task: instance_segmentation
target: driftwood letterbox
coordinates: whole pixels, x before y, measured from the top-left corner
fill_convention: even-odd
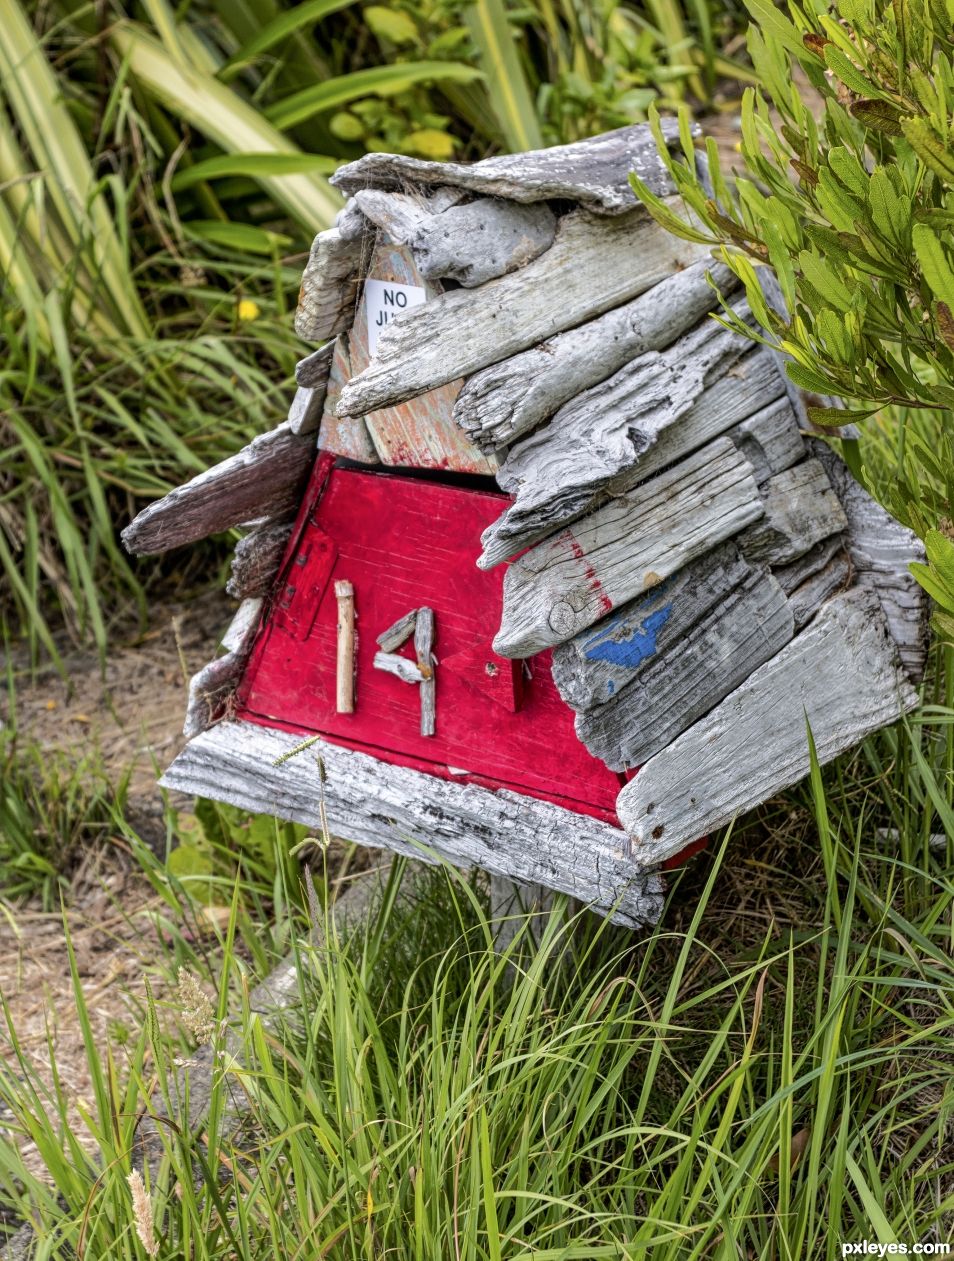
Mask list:
[[[912,707],[925,653],[925,602],[906,565],[920,554],[916,539],[869,498],[827,444],[809,434],[803,406],[773,354],[709,317],[719,301],[711,275],[743,321],[752,318],[730,275],[699,246],[671,238],[636,205],[627,177],[634,168],[659,195],[669,195],[668,175],[646,128],[632,127],[570,146],[460,166],[376,153],[339,170],[333,181],[349,196],[336,227],[317,236],[303,279],[296,329],[320,348],[301,361],[288,420],[240,453],[144,510],[123,534],[131,551],[155,552],[240,524],[251,528],[237,548],[229,591],[243,601],[220,655],[193,680],[184,749],[164,777],[166,785],[317,825],[321,794],[333,831],[364,843],[481,866],[500,876],[569,892],[625,925],[652,921],[660,908],[661,871],[704,834],[800,778],[808,768],[806,713],[823,762]],[[326,780],[320,793],[312,757],[295,753],[308,736],[320,736]]]

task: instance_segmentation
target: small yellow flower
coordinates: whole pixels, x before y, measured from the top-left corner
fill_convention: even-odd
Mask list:
[[[261,314],[261,309],[257,303],[251,299],[246,298],[240,300],[238,304],[238,319],[241,321],[255,321]]]

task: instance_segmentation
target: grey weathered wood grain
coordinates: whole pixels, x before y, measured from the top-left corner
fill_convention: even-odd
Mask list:
[[[420,732],[422,736],[434,736],[436,727],[436,688],[434,646],[435,630],[435,618],[433,609],[425,606],[417,610],[413,638],[418,668],[421,675],[420,692],[421,715]]]
[[[375,654],[373,661],[373,667],[398,678],[402,681],[409,684],[421,684],[424,680],[423,674],[415,661],[396,653],[380,651]]]
[[[631,360],[647,352],[667,347],[718,303],[717,292],[707,281],[708,272],[722,288],[731,289],[734,277],[724,265],[702,259],[664,279],[641,296],[594,319],[475,373],[464,385],[455,405],[454,418],[480,448],[494,452],[533,430],[574,397],[604,381]]]
[[[293,521],[289,519],[257,528],[240,540],[236,547],[231,564],[231,572],[226,589],[229,595],[238,599],[261,597],[267,594],[271,588],[292,531]]]
[[[607,703],[576,716],[576,733],[588,750],[617,772],[644,764],[717,704],[788,643],[794,633],[793,612],[779,584],[766,572],[754,571],[665,652],[656,655],[638,677]]]
[[[401,618],[377,637],[376,642],[383,652],[392,653],[406,642],[414,633],[417,622],[417,609],[414,609]]]
[[[153,554],[197,541],[208,536],[249,522],[287,517],[297,510],[302,492],[316,454],[315,437],[293,435],[286,422],[256,438],[240,452],[204,472],[141,511],[122,533],[122,542],[132,554]]]
[[[502,622],[493,649],[503,657],[524,657],[569,639],[619,605],[650,588],[719,543],[737,533],[762,515],[762,504],[750,466],[728,439],[721,438],[650,482],[606,504],[561,533],[533,547],[510,566],[505,577]]]
[[[336,410],[342,387],[351,375],[349,335],[342,332],[335,340],[334,353],[327,386],[323,413],[319,429],[318,444],[320,448],[366,464],[375,464],[380,461],[364,417],[338,416]]]
[[[839,592],[846,590],[850,584],[852,575],[850,560],[845,550],[841,547],[830,560],[796,587],[788,597],[794,620],[796,631],[800,631],[813,618],[820,607],[830,598]]]
[[[872,499],[853,477],[844,462],[821,439],[811,439],[808,446],[823,465],[846,513],[848,521],[848,549],[853,568],[859,582],[876,593],[908,674],[913,680],[921,680],[926,665],[929,633],[930,601],[907,567],[910,562],[924,562],[924,547],[918,537]]]
[[[765,508],[765,516],[749,528],[740,539],[740,546],[744,554],[756,561],[774,566],[787,564],[797,559],[823,540],[846,529],[848,523],[840,502],[821,463],[816,459],[808,459],[768,479],[761,487]]]
[[[356,192],[348,205],[361,213],[366,223],[382,230],[394,244],[407,244],[420,227],[430,219],[457,204],[465,194],[459,189],[444,187],[428,192],[417,190],[408,192],[390,191],[369,188]]]
[[[553,650],[552,668],[553,679],[564,701],[579,712],[607,703],[658,658],[664,657],[681,638],[755,572],[731,541],[707,552],[656,586],[584,632]]]
[[[673,238],[640,210],[603,220],[581,210],[563,216],[552,247],[527,266],[473,290],[455,289],[399,315],[381,334],[373,361],[343,389],[340,409],[357,416],[401,402],[473,372],[624,303],[703,255],[703,247]]]
[[[334,225],[343,240],[353,242],[366,237],[373,237],[375,225],[363,214],[356,200],[351,197],[336,215]]]
[[[669,427],[678,425],[708,387],[726,374],[749,348],[749,342],[707,317],[666,351],[651,351],[637,357],[604,382],[566,403],[543,428],[513,446],[496,477],[502,489],[514,496],[514,503],[484,534],[481,567],[488,568],[586,511],[613,480],[636,465]],[[748,315],[748,306],[742,303],[739,314]]]
[[[520,202],[569,199],[598,212],[614,214],[634,208],[637,202],[627,177],[634,169],[653,191],[660,195],[670,195],[674,190],[647,124],[636,124],[567,145],[513,155],[501,155],[471,164],[432,162],[394,154],[371,153],[337,170],[330,181],[345,194],[364,188],[404,189],[446,185],[464,189],[472,193],[507,198]],[[676,120],[663,119],[663,133],[670,146],[679,140]]]
[[[362,236],[346,240],[336,227],[318,234],[314,240],[303,275],[295,321],[296,333],[305,341],[323,341],[350,327],[354,316],[364,244]]]
[[[802,556],[788,564],[774,567],[773,573],[786,594],[791,594],[809,578],[825,567],[846,546],[846,536],[836,535],[820,542]]]
[[[295,369],[296,384],[301,387],[310,388],[322,388],[327,386],[335,350],[335,341],[329,342],[297,362]]]
[[[182,734],[188,739],[194,738],[219,719],[227,709],[229,701],[239,682],[253,644],[263,601],[259,598],[244,599],[220,643],[226,650],[223,656],[215,658],[190,679],[188,704]]]
[[[788,399],[784,397],[772,403],[728,431],[728,435],[753,467],[756,481],[761,484],[806,458],[807,450]]]
[[[422,219],[418,227],[407,238],[422,276],[431,280],[453,280],[467,288],[473,288],[528,264],[550,247],[554,240],[557,219],[547,203],[521,204],[494,198],[481,198]]]
[[[904,673],[876,596],[860,587],[829,600],[806,629],[710,712],[649,761],[617,797],[618,815],[633,839],[633,857],[648,865],[658,863],[701,835],[714,830],[807,775],[810,766],[805,719],[810,723],[820,762],[825,763],[917,705],[917,696]]]
[[[324,793],[329,828],[334,835],[433,862],[437,857],[526,883],[538,883],[570,894],[619,923],[633,927],[656,921],[661,909],[661,882],[657,874],[638,870],[625,857],[626,835],[615,827],[551,804],[505,790],[492,791],[476,786],[434,778],[336,745],[319,745],[326,770]],[[241,721],[217,725],[190,742],[163,777],[162,785],[320,828],[318,777],[311,750],[274,765],[298,746],[301,737]]]
[[[325,388],[321,387],[316,388],[299,386],[296,390],[287,418],[290,431],[297,435],[311,434],[319,430],[325,399]]]

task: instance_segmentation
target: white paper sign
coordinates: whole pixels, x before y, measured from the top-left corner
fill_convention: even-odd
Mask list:
[[[374,279],[368,279],[365,284],[368,337],[368,353],[372,358],[376,353],[378,338],[381,332],[396,315],[426,301],[426,290],[421,287]]]

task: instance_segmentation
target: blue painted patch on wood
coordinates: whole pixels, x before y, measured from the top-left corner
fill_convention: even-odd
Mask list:
[[[673,613],[673,604],[669,603],[648,614],[637,625],[625,627],[628,633],[616,638],[617,630],[631,620],[632,613],[616,618],[602,626],[599,634],[585,642],[584,655],[588,661],[602,661],[628,668],[635,668],[645,659],[655,653],[658,634]]]

